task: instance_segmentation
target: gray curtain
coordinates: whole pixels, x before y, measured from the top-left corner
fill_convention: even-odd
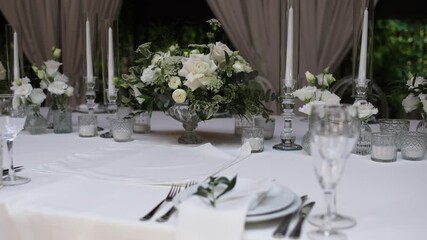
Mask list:
[[[76,93],[71,102],[72,107],[85,101],[81,93],[82,85],[82,75],[84,71],[84,57],[85,50],[83,44],[83,13],[86,12],[97,14],[99,19],[116,19],[120,11],[122,0],[39,0],[35,1],[23,0],[14,0],[12,1],[0,1],[0,8],[7,20],[11,25],[20,26],[22,30],[22,35],[23,50],[28,59],[33,63],[39,65],[51,58],[51,49],[53,45],[62,48],[62,53],[63,71],[70,79],[70,84],[75,87]]]
[[[280,62],[280,33],[287,31],[284,23],[280,30],[280,19],[279,0],[207,0],[210,7],[216,17],[223,24],[223,28],[234,45],[251,64],[264,76],[268,79],[276,92],[279,88]],[[325,67],[329,66],[332,72],[337,68],[352,45],[352,39],[353,29],[352,22],[353,0],[301,0],[300,5],[300,48],[299,71],[299,85],[305,84],[304,72],[308,70],[314,73],[322,71]],[[279,106],[273,109],[278,113]],[[282,12],[286,6],[282,4]]]

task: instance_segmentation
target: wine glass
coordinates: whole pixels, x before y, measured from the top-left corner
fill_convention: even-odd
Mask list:
[[[28,183],[30,180],[30,178],[17,176],[14,171],[13,156],[13,141],[17,136],[20,131],[24,128],[26,117],[26,112],[24,104],[13,104],[21,101],[18,97],[11,94],[0,94],[0,134],[4,160],[9,160],[10,165],[9,167],[9,174],[2,179],[3,185],[8,186],[18,185]]]
[[[313,239],[328,239],[332,240],[339,239],[345,239],[345,234],[335,230],[331,223],[337,220],[331,210],[334,205],[335,197],[335,190],[343,171],[345,162],[355,145],[359,134],[360,122],[357,117],[357,109],[350,105],[341,104],[332,106],[320,105],[313,106],[309,120],[312,128],[310,141],[311,152],[313,159],[315,173],[324,192],[326,203],[326,212],[322,218],[322,224],[320,229],[309,232],[309,237]]]

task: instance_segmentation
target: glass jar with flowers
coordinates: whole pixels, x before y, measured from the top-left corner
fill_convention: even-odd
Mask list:
[[[360,121],[361,121],[360,132],[356,145],[353,151],[353,153],[361,155],[367,155],[371,153],[371,138],[372,130],[368,123],[369,118],[374,115],[378,114],[378,109],[373,106],[372,104],[365,100],[358,100],[360,101],[356,101],[353,105],[357,108]]]
[[[207,21],[213,31],[208,33],[211,41],[206,44],[191,44],[187,47],[183,48],[176,44],[172,45],[164,51],[152,51],[150,43],[145,43],[139,46],[136,51],[140,58],[136,61],[137,65],[130,68],[128,74],[123,75],[118,84],[129,93],[123,100],[129,102],[133,101],[139,105],[138,109],[144,109],[150,113],[155,109],[167,112],[173,118],[183,123],[186,133],[178,139],[178,143],[191,144],[203,141],[195,132],[198,122],[211,119],[219,111],[242,116],[246,114],[261,115],[268,118],[271,111],[265,107],[262,101],[267,97],[263,90],[257,87],[256,81],[252,81],[257,74],[238,52],[230,50],[226,44],[219,42],[212,43],[213,37],[221,25],[215,18]]]
[[[415,110],[420,110],[422,119],[418,124],[416,128],[416,131],[427,133],[427,79],[424,77],[411,74],[410,73],[406,81],[406,90],[408,94],[403,100],[402,102],[405,112],[409,113]]]
[[[53,59],[51,60],[45,61],[43,65],[39,68],[33,64],[33,69],[36,74],[41,81],[39,86],[43,89],[47,89],[50,95],[50,108],[49,110],[51,113],[53,125],[54,133],[72,133],[72,125],[71,110],[69,107],[69,99],[73,94],[74,88],[68,85],[68,77],[64,74],[60,73],[59,69],[62,64],[63,63],[57,62],[61,55],[61,50],[53,46],[52,51]]]
[[[47,121],[44,116],[40,112],[40,107],[46,96],[41,88],[33,88],[30,82],[30,79],[26,77],[19,79],[15,79],[12,84],[11,90],[13,90],[15,96],[19,96],[19,100],[14,98],[14,104],[21,104],[23,100],[27,110],[27,116],[24,127],[30,134],[41,134],[45,132],[47,128]]]
[[[333,75],[329,73],[329,68],[325,68],[321,74],[314,75],[307,70],[305,74],[308,85],[293,92],[294,96],[306,104],[299,108],[299,111],[308,115],[310,115],[312,105],[325,104],[330,105],[339,104],[341,100],[340,97],[333,93],[328,90],[331,84],[336,81]],[[301,145],[306,152],[310,155],[310,124],[306,133],[303,137]]]

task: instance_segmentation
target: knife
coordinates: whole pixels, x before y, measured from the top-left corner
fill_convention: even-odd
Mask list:
[[[299,213],[299,218],[297,223],[295,227],[290,234],[290,239],[299,239],[301,232],[302,226],[306,217],[308,216],[311,210],[315,204],[315,202],[310,202],[303,207]]]
[[[291,214],[285,216],[279,224],[273,234],[274,237],[277,238],[281,238],[285,237],[286,234],[290,223],[293,218],[299,211],[299,210],[303,205],[307,199],[307,195],[303,195],[305,196],[301,196],[301,203],[298,209],[298,210]]]

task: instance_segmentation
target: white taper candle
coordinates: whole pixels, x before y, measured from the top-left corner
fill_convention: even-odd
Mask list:
[[[87,70],[86,75],[88,83],[93,81],[93,69],[91,43],[90,27],[90,23],[88,19],[86,21],[86,62]]]
[[[367,56],[367,47],[368,27],[368,11],[369,10],[365,9],[363,17],[363,24],[361,41],[360,54],[359,64],[358,83],[360,85],[365,85],[366,81],[366,76]]]
[[[13,35],[13,58],[13,74],[14,79],[18,79],[20,78],[19,67],[19,50],[18,39],[17,32],[14,32]]]
[[[293,9],[291,6],[289,9],[288,18],[287,39],[286,58],[285,79],[285,86],[288,87],[292,87],[293,83],[293,24]]]
[[[113,39],[113,35],[111,27],[109,27],[108,32],[108,93],[110,96],[115,94],[115,87],[113,82],[114,72],[114,64]]]

